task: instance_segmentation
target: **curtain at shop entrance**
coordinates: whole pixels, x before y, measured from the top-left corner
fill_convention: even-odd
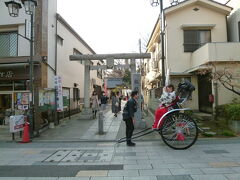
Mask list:
[[[10,115],[12,111],[12,94],[0,94],[0,125],[2,125],[6,124],[6,116]]]
[[[209,95],[212,94],[212,87],[209,75],[199,75],[198,78],[198,84],[199,100],[199,109],[201,112],[212,113],[212,104],[213,103],[209,102]]]

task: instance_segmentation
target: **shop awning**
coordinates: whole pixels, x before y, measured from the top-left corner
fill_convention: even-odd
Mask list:
[[[207,69],[210,69],[210,67],[206,65],[202,65],[198,66],[191,68],[184,72],[187,73],[192,73],[196,71]]]

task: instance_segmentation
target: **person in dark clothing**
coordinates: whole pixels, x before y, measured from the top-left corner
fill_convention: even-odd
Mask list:
[[[101,102],[101,109],[104,110],[106,109],[106,106],[109,98],[107,97],[105,93],[102,94],[104,95],[102,95],[100,100]]]
[[[118,98],[114,92],[112,92],[112,97],[111,95],[112,103],[112,113],[114,113],[114,117],[117,117],[119,103],[119,99]]]
[[[137,103],[138,95],[138,91],[132,91],[131,96],[131,97],[127,102],[123,110],[123,120],[125,121],[126,127],[126,132],[127,146],[135,146],[135,142],[134,144],[131,140],[134,129],[134,122],[135,124],[134,114],[137,110]]]
[[[122,111],[121,110],[121,103],[122,97],[118,91],[116,94],[119,100],[118,112]]]

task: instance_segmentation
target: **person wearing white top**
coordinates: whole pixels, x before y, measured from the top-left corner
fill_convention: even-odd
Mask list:
[[[170,84],[170,85],[167,86],[163,88],[163,93],[160,99],[159,98],[160,102],[159,107],[156,109],[155,114],[155,120],[152,126],[153,129],[158,129],[162,126],[161,125],[160,123],[160,127],[158,127],[158,123],[161,117],[168,111],[168,107],[176,98],[176,94],[174,90],[174,86]]]

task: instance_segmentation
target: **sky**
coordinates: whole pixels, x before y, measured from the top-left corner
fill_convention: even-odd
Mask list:
[[[146,45],[148,39],[151,34],[160,12],[160,6],[152,7],[150,4],[150,0],[58,0],[58,12],[97,54],[114,53],[128,53],[139,52],[139,38],[142,42],[142,46]],[[169,0],[163,0],[165,7],[169,6]],[[223,3],[227,0],[217,0]]]

